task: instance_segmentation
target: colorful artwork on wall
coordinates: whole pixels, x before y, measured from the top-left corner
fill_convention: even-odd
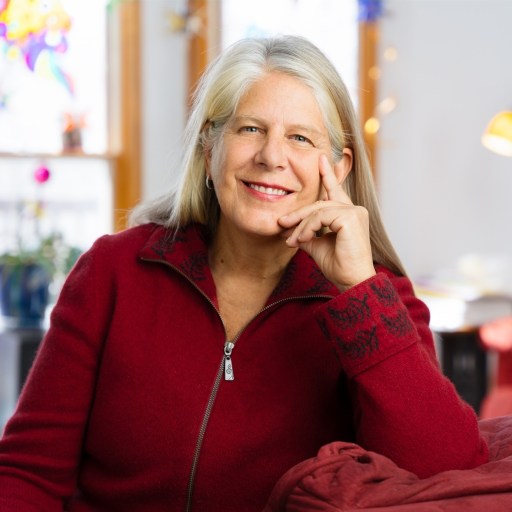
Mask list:
[[[68,50],[67,35],[72,25],[72,21],[70,16],[63,6],[60,0],[40,0],[36,1],[24,0],[0,0],[0,40],[4,54],[11,60],[22,60],[31,72],[35,72],[56,80],[64,86],[68,92],[73,93],[73,81],[71,77],[63,68],[59,62],[59,56]]]
[[[90,133],[83,136],[84,150],[88,152],[101,152],[106,150],[106,13],[105,0],[0,0],[0,152],[33,152],[54,153],[68,150],[63,137],[69,117],[86,119]]]

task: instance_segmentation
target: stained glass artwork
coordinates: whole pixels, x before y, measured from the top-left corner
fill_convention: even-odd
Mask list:
[[[26,0],[11,1],[7,0],[0,0],[0,36],[8,59],[13,61],[20,60],[24,62],[30,71],[48,76],[62,84],[69,92],[73,94],[73,86],[71,77],[61,68],[59,61],[59,55],[67,52],[67,35],[71,26],[71,18],[64,8],[60,0],[41,0],[37,2]]]
[[[8,0],[0,0],[0,152],[45,152],[54,153],[67,149],[65,133],[71,118],[83,128],[79,147],[74,149],[97,153],[106,151],[106,79],[105,75],[106,33],[106,15],[105,0]]]

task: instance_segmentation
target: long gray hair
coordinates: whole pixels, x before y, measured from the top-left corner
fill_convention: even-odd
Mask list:
[[[219,218],[220,209],[214,192],[205,186],[206,171],[205,154],[221,143],[225,125],[232,117],[241,98],[248,88],[265,74],[271,72],[280,72],[296,78],[311,88],[323,114],[333,150],[333,161],[339,161],[345,146],[353,151],[353,167],[345,182],[346,189],[354,204],[363,206],[369,211],[370,225],[370,236],[374,261],[386,266],[398,274],[405,274],[403,267],[384,229],[375,192],[371,170],[361,132],[347,88],[333,65],[319,49],[305,38],[287,35],[273,38],[258,39],[254,38],[243,39],[230,46],[210,64],[201,79],[195,92],[191,111],[184,135],[184,150],[175,187],[164,195],[152,201],[138,205],[130,214],[130,224],[135,225],[150,222],[176,228],[195,222],[205,224],[214,232]]]

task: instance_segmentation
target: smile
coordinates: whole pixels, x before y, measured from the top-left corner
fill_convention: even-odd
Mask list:
[[[290,192],[283,189],[273,187],[269,187],[252,183],[249,183],[245,182],[246,185],[250,188],[258,192],[269,195],[282,196],[284,196],[290,193]]]

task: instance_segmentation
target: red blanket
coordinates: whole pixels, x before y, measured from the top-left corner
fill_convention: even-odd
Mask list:
[[[512,512],[512,415],[480,421],[481,430],[488,440],[490,452],[490,462],[472,470],[455,470],[443,472],[428,478],[422,479],[399,467],[386,457],[366,450],[352,443],[337,442],[324,446],[315,458],[307,460],[288,471],[277,484],[266,507],[263,512],[333,512],[362,510],[380,512]]]

